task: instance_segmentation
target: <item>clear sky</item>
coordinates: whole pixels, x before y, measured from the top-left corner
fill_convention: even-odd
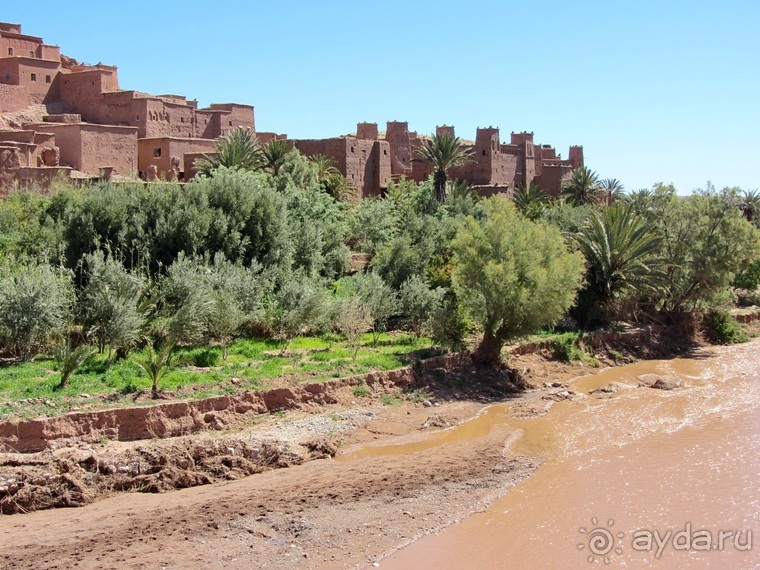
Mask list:
[[[0,20],[23,24],[23,31],[61,46],[62,52],[83,62],[118,65],[121,87],[157,94],[177,93],[206,105],[212,102],[236,102],[255,105],[257,130],[287,133],[290,138],[322,138],[353,132],[357,122],[408,121],[412,130],[430,134],[438,124],[455,124],[459,136],[472,140],[477,126],[498,126],[507,141],[511,131],[534,131],[537,143],[552,144],[566,158],[569,144],[583,144],[587,164],[604,178],[619,178],[629,190],[652,185],[655,181],[672,182],[683,195],[711,180],[718,187],[760,188],[760,0],[656,0],[427,1],[404,0],[197,2],[102,1],[61,3],[17,2],[3,5]]]

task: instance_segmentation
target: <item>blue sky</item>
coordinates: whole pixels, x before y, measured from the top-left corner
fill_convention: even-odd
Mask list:
[[[492,1],[458,2],[436,1],[204,2],[67,2],[64,8],[43,7],[33,2],[17,2],[2,8],[0,20],[23,24],[23,31],[59,45],[65,54],[86,62],[118,65],[121,87],[157,94],[175,93],[198,99],[201,105],[217,102],[237,102],[255,105],[257,130],[286,133],[293,138],[320,138],[353,132],[357,122],[409,121],[411,129],[431,133],[437,124],[454,124],[460,137],[472,139],[477,126],[500,126],[503,140],[513,131],[534,131],[536,142],[555,145],[565,158],[570,144],[583,144],[587,164],[604,178],[619,178],[628,189],[647,187],[658,181],[673,182],[683,195],[711,180],[717,186],[760,188],[760,0],[718,0]]]

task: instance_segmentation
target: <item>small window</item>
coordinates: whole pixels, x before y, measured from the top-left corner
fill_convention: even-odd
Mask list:
[[[136,121],[139,122],[140,120],[140,116],[138,113],[136,116]]]
[[[13,57],[14,51],[12,47],[9,47],[8,50],[8,55]]]
[[[32,73],[31,76],[31,81],[35,83],[37,78],[35,73]]]
[[[35,55],[33,51],[29,51],[29,57],[34,59]]]
[[[181,123],[182,123],[186,122],[184,121],[184,117],[181,117]]]
[[[162,153],[161,152],[161,148],[155,148],[153,152],[153,157],[156,158],[160,158]]]
[[[482,152],[482,155],[485,156],[486,156],[486,152],[485,148]]]
[[[5,80],[6,82],[10,82],[11,80],[11,75],[10,73],[6,73],[5,76]]]
[[[229,121],[229,126],[232,126],[233,125],[232,121]]]
[[[47,84],[50,84],[51,82],[51,77],[50,75],[46,75],[45,79]]]
[[[350,152],[353,153],[354,153],[354,147],[352,147],[354,146],[350,147]]]

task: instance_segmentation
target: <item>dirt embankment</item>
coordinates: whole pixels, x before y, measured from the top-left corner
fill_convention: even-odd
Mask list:
[[[104,439],[123,441],[172,437],[209,430],[231,429],[249,423],[252,417],[265,413],[296,408],[305,404],[333,404],[337,402],[334,393],[341,388],[364,384],[373,389],[407,386],[415,382],[416,374],[435,369],[446,369],[461,363],[461,354],[449,354],[422,361],[417,365],[384,372],[377,372],[325,382],[308,384],[301,387],[282,388],[215,397],[194,401],[167,402],[149,406],[107,409],[98,411],[70,413],[60,417],[13,421],[0,421],[0,449],[24,453],[35,452],[57,447],[57,441],[73,439],[95,443]]]

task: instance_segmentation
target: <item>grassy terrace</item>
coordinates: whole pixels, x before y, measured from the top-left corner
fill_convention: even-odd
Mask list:
[[[321,381],[374,371],[390,370],[404,366],[412,359],[434,355],[428,338],[417,339],[403,334],[382,334],[375,345],[371,334],[362,337],[356,360],[352,359],[351,350],[343,338],[336,335],[297,338],[290,345],[286,353],[281,355],[281,345],[274,340],[244,339],[236,341],[229,346],[227,359],[222,361],[221,348],[177,349],[179,365],[162,379],[160,387],[168,397],[180,399],[200,399],[216,395],[253,390],[261,390]],[[138,399],[143,403],[151,403],[150,394],[150,381],[142,370],[131,360],[120,360],[108,365],[105,355],[95,355],[83,364],[64,389],[57,389],[60,377],[54,360],[41,357],[32,362],[0,364],[0,419],[59,415],[71,411],[131,405]]]

